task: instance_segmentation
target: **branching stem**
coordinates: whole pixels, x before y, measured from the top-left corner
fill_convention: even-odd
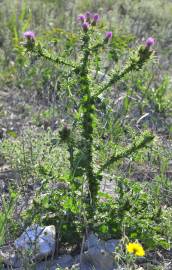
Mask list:
[[[143,136],[139,141],[138,137],[137,140],[129,146],[127,147],[125,151],[122,151],[117,154],[115,154],[108,160],[105,163],[99,170],[97,174],[98,175],[116,161],[118,161],[120,159],[125,158],[134,153],[140,149],[146,147],[148,143],[150,143],[154,138],[155,137],[151,134],[145,134],[147,135],[143,135]]]

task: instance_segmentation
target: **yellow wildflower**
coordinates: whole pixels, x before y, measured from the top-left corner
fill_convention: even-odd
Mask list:
[[[138,242],[132,243],[130,241],[130,243],[126,245],[126,248],[129,253],[132,253],[137,256],[141,256],[141,257],[145,255],[145,252],[141,244],[137,243]]]

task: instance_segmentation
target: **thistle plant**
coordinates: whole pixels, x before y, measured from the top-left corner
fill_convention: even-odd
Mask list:
[[[74,132],[65,126],[60,132],[60,136],[63,142],[67,143],[70,157],[69,159],[70,163],[71,177],[75,178],[77,169],[76,166],[80,167],[82,172],[81,176],[86,180],[88,188],[87,192],[86,201],[87,217],[89,219],[93,217],[96,207],[99,189],[103,171],[109,168],[109,166],[120,159],[127,157],[141,148],[145,147],[148,143],[152,141],[154,137],[150,132],[146,132],[137,138],[129,145],[121,151],[113,154],[109,158],[96,172],[95,170],[93,161],[94,147],[94,136],[97,102],[100,96],[101,95],[111,90],[114,85],[128,74],[140,70],[143,66],[153,55],[152,47],[156,41],[152,38],[148,38],[146,43],[133,50],[129,56],[128,59],[121,69],[112,68],[109,72],[108,80],[98,85],[92,76],[93,70],[92,71],[94,57],[99,54],[109,46],[113,37],[113,33],[110,31],[104,33],[100,41],[94,38],[98,32],[98,26],[100,19],[100,15],[87,12],[78,16],[78,21],[80,25],[80,34],[79,51],[81,52],[75,60],[71,59],[51,53],[44,48],[36,39],[35,34],[31,31],[27,31],[24,35],[26,41],[24,44],[27,52],[52,62],[62,68],[64,73],[67,72],[69,78],[75,77],[76,86],[79,86],[79,100],[74,118],[81,130],[81,139],[72,138]],[[76,162],[75,150],[77,150],[82,148],[82,154],[84,157],[84,162]],[[71,93],[73,89],[69,83],[70,91]]]

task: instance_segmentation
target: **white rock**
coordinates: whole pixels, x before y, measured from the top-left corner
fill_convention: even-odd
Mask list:
[[[119,242],[119,240],[115,239],[111,239],[107,241],[105,241],[105,250],[110,253],[112,253],[116,250],[115,249],[117,246]]]
[[[109,240],[107,241],[99,240],[96,235],[93,234],[93,233],[89,235],[87,241],[86,239],[85,247],[86,251],[82,254],[81,261],[81,270],[89,270],[93,269],[98,270],[111,270],[115,269],[114,258],[112,254],[114,252],[117,245],[119,241],[114,239]]]
[[[84,248],[87,249],[92,248],[90,247],[95,247],[99,245],[99,240],[97,236],[95,234],[91,233],[88,237],[86,241],[85,242]]]
[[[86,252],[82,255],[82,259],[81,268],[83,270],[89,270],[93,269],[98,270],[112,270],[115,268],[114,259],[112,255],[104,250],[99,248],[100,247],[92,247]]]
[[[15,239],[15,244],[16,250],[26,254],[31,255],[32,259],[42,259],[54,254],[55,250],[55,246],[56,242],[55,238],[56,234],[55,226],[51,225],[51,226],[42,227],[36,224],[29,227],[28,227],[24,233],[16,240]]]

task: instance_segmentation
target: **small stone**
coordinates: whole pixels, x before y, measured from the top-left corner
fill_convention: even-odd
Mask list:
[[[5,265],[9,267],[17,268],[21,267],[22,263],[21,259],[19,257],[14,250],[13,247],[9,246],[4,246],[6,247],[1,248],[0,253],[0,261]]]
[[[95,234],[91,233],[88,237],[85,243],[84,247],[86,251],[82,254],[81,259],[81,270],[90,270],[94,268],[96,270],[113,270],[115,267],[114,258],[112,253],[114,252],[119,240],[113,239],[106,241],[100,240]]]
[[[85,242],[84,248],[86,249],[90,249],[88,248],[94,247],[98,245],[99,240],[97,236],[95,234],[91,233],[88,237],[86,241]]]
[[[74,261],[73,257],[70,255],[64,255],[60,257],[55,260],[54,263],[56,267],[56,268],[52,268],[49,270],[55,270],[57,267],[57,266],[64,267],[71,267]]]
[[[115,266],[114,263],[114,259],[112,255],[104,250],[103,254],[101,251],[103,251],[98,247],[91,247],[87,252],[82,255],[81,266],[81,270],[89,270],[93,269],[98,270],[113,270]]]
[[[64,267],[69,267],[69,268],[73,265],[74,261],[73,257],[69,255],[64,255],[60,257],[58,257],[58,258],[51,261],[43,262],[42,262],[38,264],[37,263],[36,270],[47,270],[47,269],[51,270],[55,270],[59,267],[66,268]]]
[[[111,239],[105,242],[105,248],[107,252],[112,253],[114,252],[119,242],[119,240],[115,239]]]

